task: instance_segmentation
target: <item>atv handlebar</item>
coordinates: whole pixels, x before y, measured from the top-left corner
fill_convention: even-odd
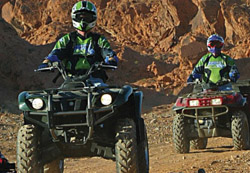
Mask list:
[[[113,70],[117,69],[117,66],[106,64],[103,62],[99,62],[92,64],[90,68],[87,70],[86,74],[82,75],[74,76],[75,77],[69,77],[65,69],[63,64],[60,62],[54,62],[49,64],[49,67],[42,68],[34,70],[36,72],[54,72],[55,69],[57,69],[60,73],[64,79],[65,80],[69,80],[69,78],[71,78],[72,81],[81,81],[85,80],[93,73],[98,70],[103,69],[111,69]]]
[[[215,86],[221,86],[231,82],[233,82],[229,79],[225,79],[225,78],[221,80],[214,84],[211,85]],[[196,81],[191,82],[187,82],[188,85],[193,85],[200,84],[204,83],[198,79],[194,80]]]
[[[191,85],[199,84],[203,83],[199,80],[201,79],[195,79],[195,81],[191,82],[187,82],[188,85]]]
[[[107,64],[103,63],[99,63],[101,64],[99,66],[103,69],[112,69],[113,70],[117,69],[117,66]]]
[[[55,67],[44,67],[46,68],[36,69],[35,68],[34,72],[41,72],[50,71],[54,71]]]
[[[33,70],[35,71],[33,72],[45,72],[52,71],[52,72],[56,69],[60,68],[61,64],[60,62],[55,62],[51,63],[48,63],[48,67],[41,68]]]

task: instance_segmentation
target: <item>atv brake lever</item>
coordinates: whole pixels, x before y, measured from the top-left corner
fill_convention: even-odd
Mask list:
[[[53,67],[47,67],[45,68],[39,69],[35,69],[34,72],[38,72],[49,71],[54,71],[55,68]]]
[[[100,64],[100,68],[101,67],[105,69],[113,69],[113,70],[117,69],[117,66],[106,64]]]

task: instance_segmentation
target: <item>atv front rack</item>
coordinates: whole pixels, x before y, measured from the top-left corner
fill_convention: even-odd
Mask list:
[[[202,107],[195,107],[183,108],[182,111],[182,115],[186,116],[187,117],[199,119],[200,118],[208,118],[210,117],[215,118],[215,117],[223,115],[228,113],[229,110],[227,106],[223,106],[224,105],[220,106],[216,106]],[[211,109],[211,114],[209,115],[203,115],[199,114],[199,110],[203,110],[201,109]],[[225,109],[225,110],[218,113],[215,113],[215,109],[219,109],[217,108],[221,108]],[[189,114],[184,112],[188,112],[188,110],[193,110],[195,111],[194,114]]]
[[[186,117],[193,118],[195,119],[197,123],[198,135],[199,137],[203,137],[208,136],[209,133],[210,132],[209,127],[207,132],[208,134],[205,135],[206,132],[204,130],[203,131],[199,122],[199,120],[201,120],[204,118],[211,118],[212,120],[213,127],[212,134],[211,136],[213,137],[218,135],[217,132],[217,128],[218,128],[215,122],[216,121],[216,117],[227,114],[229,112],[229,108],[226,106],[222,105],[220,106],[216,106],[200,107],[188,108],[184,108],[181,113],[181,114]],[[210,113],[202,114],[202,113],[203,110],[206,110]],[[191,113],[192,111],[192,115]],[[221,111],[218,111],[219,110]]]
[[[55,131],[58,130],[65,128],[79,128],[83,127],[83,128],[87,127],[88,129],[87,136],[85,136],[82,142],[82,144],[86,144],[88,140],[92,138],[93,130],[94,126],[98,125],[99,124],[115,114],[115,110],[114,106],[98,108],[94,108],[91,101],[93,96],[93,91],[96,87],[84,87],[84,92],[88,93],[87,94],[87,104],[85,109],[84,110],[62,111],[58,112],[53,110],[54,106],[53,94],[57,93],[59,91],[51,90],[44,91],[47,92],[48,103],[47,110],[46,112],[28,112],[25,116],[26,120],[33,122],[42,126],[45,127],[47,126],[50,131],[53,141],[55,142],[59,141]],[[56,117],[57,118],[64,117],[67,116],[71,116],[75,117],[78,116],[83,117],[83,118],[85,122],[78,123],[74,122],[75,123],[69,123],[59,124],[55,122]],[[30,117],[31,116],[42,116],[47,117],[47,124],[36,120],[35,119]],[[96,114],[100,114],[101,113],[104,115],[96,119],[95,116]],[[65,139],[65,142],[68,141],[66,135],[64,135]],[[85,95],[82,97],[86,99]],[[74,118],[69,117],[73,120]]]

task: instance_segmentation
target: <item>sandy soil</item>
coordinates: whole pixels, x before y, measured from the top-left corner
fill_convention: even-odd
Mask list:
[[[149,112],[143,114],[147,126],[149,142],[150,166],[150,172],[155,173],[155,172],[160,173],[172,172],[176,173],[183,172],[198,172],[198,170],[202,168],[207,172],[246,172],[250,172],[250,150],[240,151],[235,151],[232,145],[232,139],[228,138],[217,138],[209,139],[207,149],[201,150],[195,150],[191,149],[189,154],[176,154],[173,148],[171,127],[173,118],[170,112],[165,111],[170,109],[170,105],[166,106],[158,107]],[[16,134],[21,122],[21,116],[13,114],[3,113],[0,116],[0,150],[10,162],[15,162],[15,152]],[[110,173],[115,172],[115,161],[107,160],[97,157],[92,158],[70,159],[65,159],[65,173],[85,172],[86,173]]]

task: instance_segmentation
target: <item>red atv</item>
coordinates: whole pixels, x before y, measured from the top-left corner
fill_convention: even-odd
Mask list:
[[[15,163],[9,163],[9,161],[4,157],[5,156],[1,154],[1,151],[0,154],[0,173],[16,173],[15,168]]]
[[[215,137],[228,137],[233,139],[233,145],[236,150],[243,150],[249,148],[250,134],[249,128],[250,120],[250,80],[247,81],[239,81],[238,83],[232,84],[232,89],[225,91],[219,90],[217,89],[223,85],[221,84],[211,86],[207,84],[197,83],[194,85],[193,92],[185,95],[178,98],[173,108],[175,112],[173,123],[173,141],[175,149],[177,153],[188,153],[190,149],[190,144],[193,149],[206,149],[208,138]]]

